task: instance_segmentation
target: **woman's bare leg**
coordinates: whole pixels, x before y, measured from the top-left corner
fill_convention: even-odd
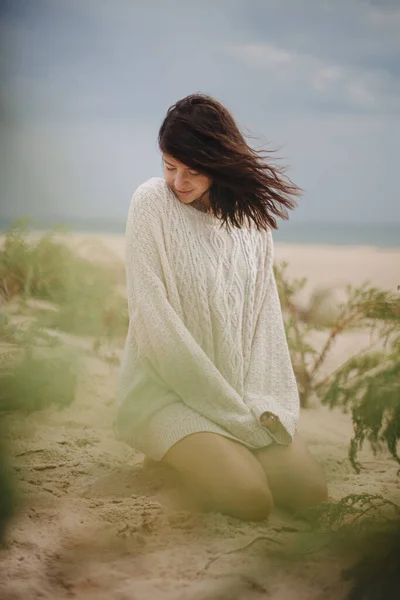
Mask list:
[[[309,451],[305,443],[297,433],[292,443],[287,446],[275,444],[253,452],[265,472],[275,504],[289,510],[294,510],[319,504],[327,499],[327,484],[321,467]]]
[[[172,446],[163,458],[163,462],[175,468],[181,476],[188,492],[197,502],[201,510],[221,512],[245,520],[261,520],[266,518],[271,510],[273,503],[266,475],[260,463],[250,450],[241,444],[214,433],[201,432],[187,436]]]

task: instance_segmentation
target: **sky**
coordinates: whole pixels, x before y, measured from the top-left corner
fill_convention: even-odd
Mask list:
[[[161,156],[157,147],[157,133],[169,106],[189,93],[202,92],[214,96],[229,109],[252,147],[275,148],[291,179],[305,190],[297,208],[291,215],[291,221],[331,223],[400,223],[398,180],[400,141],[400,1],[370,0],[32,0],[2,0],[0,18],[0,173],[1,217],[64,217],[125,220],[133,190],[149,177],[162,176]]]

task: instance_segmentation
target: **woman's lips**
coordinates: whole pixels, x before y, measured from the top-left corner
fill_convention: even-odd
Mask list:
[[[193,190],[188,191],[184,191],[176,190],[178,193],[183,194],[188,194],[192,192]]]

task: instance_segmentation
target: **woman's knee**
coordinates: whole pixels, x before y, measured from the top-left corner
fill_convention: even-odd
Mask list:
[[[207,512],[220,512],[244,521],[259,521],[267,518],[273,507],[273,499],[265,477],[258,477],[258,472],[253,473],[237,471],[236,473],[225,474],[219,479],[213,477],[205,481],[186,480],[190,494],[198,500]]]
[[[328,489],[326,481],[322,474],[313,477],[309,480],[303,480],[293,499],[295,509],[301,509],[316,506],[326,501],[328,497]]]
[[[245,521],[260,521],[266,519],[269,515],[273,507],[273,502],[272,495],[267,485],[254,483],[239,486],[231,490],[230,501],[226,503],[225,510],[230,515]]]
[[[304,441],[297,434],[294,440],[289,446],[272,446],[264,450],[257,452],[257,457],[265,472],[276,504],[290,510],[295,510],[315,506],[327,500],[328,492],[325,476],[322,468],[309,451]]]
[[[167,454],[164,460],[177,469],[182,477],[191,496],[208,511],[221,512],[245,520],[261,520],[267,517],[272,507],[272,496],[270,492],[267,479],[261,466],[249,450],[240,444],[216,434],[210,433],[198,433],[185,438],[176,444]]]
[[[303,477],[298,479],[294,477],[290,485],[285,489],[283,489],[278,492],[276,500],[279,505],[291,511],[295,511],[316,506],[326,501],[328,497],[328,490],[326,481],[323,475],[316,473],[307,477]]]

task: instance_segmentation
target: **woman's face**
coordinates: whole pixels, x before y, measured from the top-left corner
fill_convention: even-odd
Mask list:
[[[174,192],[177,197],[182,203],[189,204],[198,199],[211,187],[212,179],[191,169],[182,163],[165,153],[163,153],[164,177],[168,185]],[[203,203],[209,207],[208,193],[203,197]]]

